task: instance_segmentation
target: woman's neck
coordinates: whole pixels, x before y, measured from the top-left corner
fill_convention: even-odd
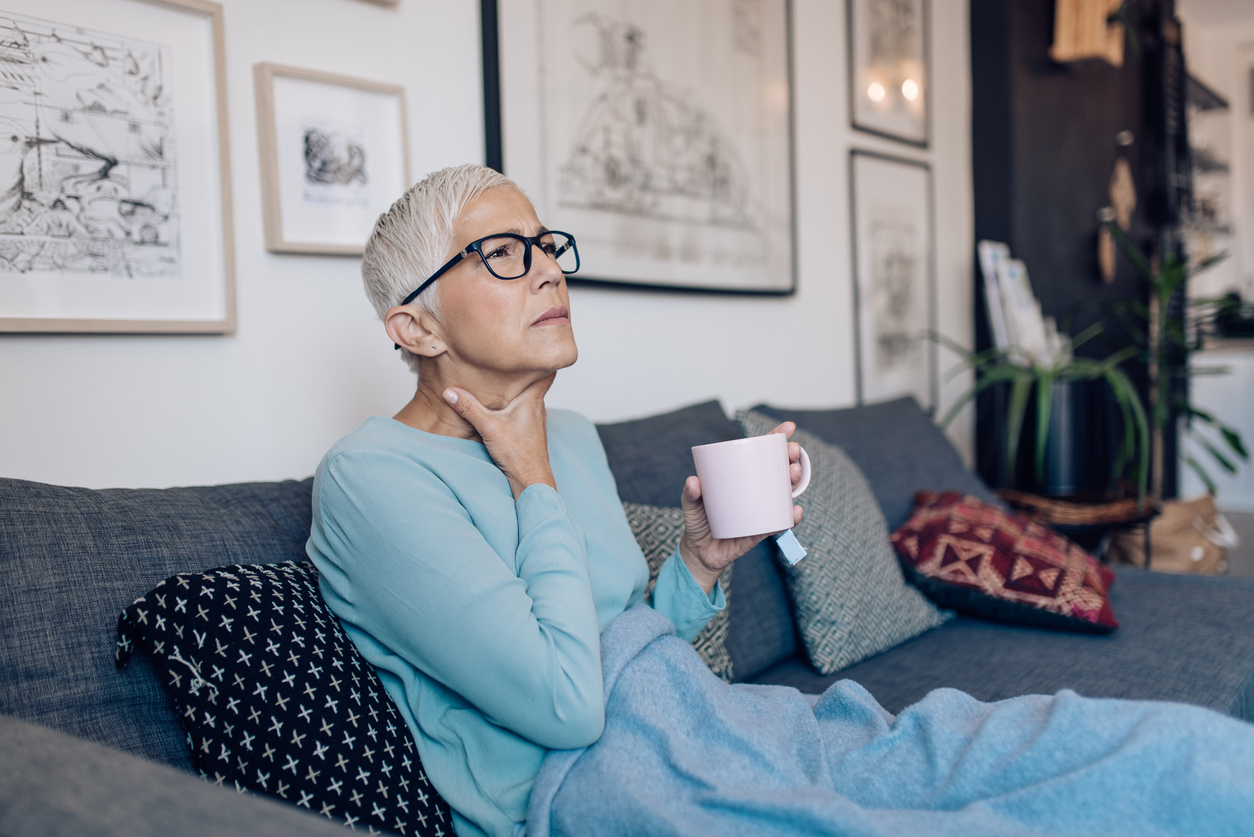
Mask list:
[[[497,380],[494,376],[473,376],[477,380],[466,380],[466,375],[457,376],[460,380],[454,381],[434,370],[422,370],[417,389],[413,397],[393,418],[401,423],[429,433],[481,441],[478,433],[443,397],[444,391],[451,385],[468,391],[485,407],[491,410],[501,410],[538,379],[550,373],[537,373],[524,379]]]

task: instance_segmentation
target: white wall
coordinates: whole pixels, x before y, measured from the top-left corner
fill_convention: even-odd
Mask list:
[[[1197,297],[1215,296],[1231,290],[1242,292],[1246,299],[1254,298],[1254,115],[1251,111],[1250,71],[1254,66],[1254,3],[1241,7],[1211,6],[1201,0],[1195,0],[1182,6],[1180,13],[1184,26],[1186,62],[1190,73],[1229,100],[1228,124],[1230,133],[1228,142],[1231,188],[1232,247],[1228,259],[1191,281],[1191,293]]]
[[[447,165],[483,158],[478,4],[465,0],[403,0],[395,10],[352,0],[225,0],[237,257],[238,332],[231,337],[0,335],[0,475],[89,487],[198,484],[308,476],[329,444],[372,414],[391,414],[409,398],[413,381],[393,352],[362,293],[356,259],[271,255],[263,247],[251,65],[262,60],[402,83],[408,95],[414,177]],[[578,287],[570,294],[582,359],[559,377],[548,401],[603,421],[640,416],[717,396],[729,410],[765,400],[788,406],[845,406],[855,401],[847,155],[851,145],[929,161],[935,176],[938,321],[943,333],[970,343],[973,241],[967,0],[935,0],[932,13],[933,145],[926,153],[850,131],[847,113],[844,3],[833,0],[793,0],[799,290],[788,298],[735,298]],[[955,422],[950,434],[969,456],[972,424],[968,413]],[[964,389],[961,379],[945,386],[942,407]]]
[[[1230,259],[1189,282],[1193,296],[1216,295],[1232,289],[1241,290],[1247,300],[1254,299],[1254,115],[1251,111],[1250,71],[1254,66],[1254,6],[1192,0],[1181,8],[1185,37],[1185,53],[1189,71],[1230,101],[1229,117],[1232,189],[1233,251]],[[1247,348],[1220,348],[1194,356],[1194,365],[1229,368],[1229,375],[1197,377],[1191,383],[1193,401],[1239,431],[1248,445],[1254,438],[1254,350]],[[1242,464],[1235,475],[1226,475],[1203,448],[1185,436],[1184,451],[1203,463],[1217,487],[1217,500],[1223,511],[1254,512],[1254,464]],[[1203,482],[1182,463],[1181,495],[1196,496],[1206,492]],[[1222,451],[1226,447],[1216,435],[1202,430]]]

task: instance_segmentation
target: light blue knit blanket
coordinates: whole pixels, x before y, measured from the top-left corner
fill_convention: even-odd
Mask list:
[[[893,718],[861,687],[848,680],[834,684],[813,709],[798,691],[785,687],[727,685],[710,673],[689,645],[675,637],[668,619],[640,604],[617,618],[601,636],[606,700],[606,731],[593,747],[549,753],[533,789],[527,821],[527,837],[606,835],[839,835],[843,837],[1069,835],[1254,835],[1254,726],[1209,710],[1177,704],[1082,698],[1069,691],[986,704],[956,690],[939,689]]]

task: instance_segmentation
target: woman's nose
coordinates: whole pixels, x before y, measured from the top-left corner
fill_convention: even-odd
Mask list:
[[[538,290],[551,283],[560,283],[564,277],[560,267],[554,258],[537,246],[533,248],[533,256],[531,268],[528,275],[534,290]]]

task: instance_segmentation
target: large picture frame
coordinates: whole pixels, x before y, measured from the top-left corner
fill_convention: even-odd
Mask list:
[[[481,0],[484,31],[485,89],[488,164],[501,170],[527,191],[545,225],[574,234],[584,263],[575,281],[733,293],[788,294],[796,289],[789,5],[787,0],[729,3],[724,0],[639,0],[628,5],[605,0]]]
[[[925,411],[934,412],[937,399],[936,348],[929,334],[935,331],[934,231],[931,169],[926,163],[853,148],[849,156],[854,279],[855,344],[858,404],[873,403],[911,394]]]
[[[227,96],[222,6],[203,0],[6,0],[0,19],[11,69],[0,98],[6,145],[0,171],[0,293],[0,332],[233,333],[236,320]]]
[[[272,252],[330,255],[361,255],[377,218],[411,185],[405,96],[402,86],[269,63],[254,66],[266,249]]]
[[[856,129],[923,148],[929,146],[931,98],[929,50],[930,0],[846,0],[849,68],[849,103],[851,126]]]

